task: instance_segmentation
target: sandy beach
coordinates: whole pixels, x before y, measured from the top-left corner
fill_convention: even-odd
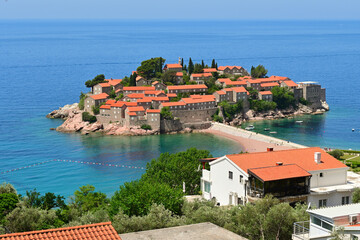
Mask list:
[[[220,131],[209,128],[209,129],[202,130],[201,132],[206,133],[212,134],[230,139],[237,142],[241,147],[241,149],[245,152],[250,152],[248,153],[255,152],[263,152],[267,151],[267,148],[272,148],[276,151],[277,150],[284,150],[291,149],[294,147],[286,146],[280,146],[276,144],[272,143],[265,142],[247,138],[237,136]]]

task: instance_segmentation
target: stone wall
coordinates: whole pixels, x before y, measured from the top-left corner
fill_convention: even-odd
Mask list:
[[[172,113],[174,117],[179,118],[181,123],[187,123],[202,122],[206,122],[211,121],[212,117],[215,113],[217,108],[209,108],[211,109],[207,109],[187,110],[171,110]]]
[[[183,126],[180,120],[167,120],[163,119],[165,120],[161,120],[160,127],[160,131],[161,133],[170,132],[174,132],[181,131],[183,128]]]

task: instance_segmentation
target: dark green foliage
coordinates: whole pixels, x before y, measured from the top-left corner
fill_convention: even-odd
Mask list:
[[[147,168],[146,172],[143,176],[144,179],[167,184],[174,188],[182,188],[184,181],[186,188],[186,194],[196,194],[200,191],[199,180],[202,174],[201,170],[198,170],[200,166],[199,159],[211,157],[209,151],[203,150],[198,150],[195,148],[191,148],[186,151],[173,154],[165,153],[161,154],[159,158],[153,160],[147,164]]]
[[[241,113],[242,109],[242,101],[240,101],[234,104],[231,104],[226,101],[222,101],[224,102],[219,103],[219,106],[221,106],[223,110],[223,113],[226,119],[230,121],[236,116],[234,115]]]
[[[0,221],[8,214],[14,209],[15,209],[18,202],[19,202],[19,198],[17,194],[13,193],[1,193],[0,196]]]
[[[188,67],[188,72],[190,76],[194,71],[194,65],[191,58],[190,57]]]
[[[224,120],[223,117],[218,116],[220,115],[214,114],[213,117],[213,121],[221,123],[223,123]]]
[[[353,192],[352,197],[352,202],[355,203],[360,203],[360,188],[356,188]]]
[[[144,124],[141,126],[141,129],[147,130],[151,130],[152,129],[150,125]]]
[[[167,83],[170,82],[173,86],[176,82],[176,71],[170,70],[168,71],[167,71],[164,73],[163,73],[161,77],[162,81]]]
[[[81,94],[79,98],[80,99],[79,102],[78,106],[80,110],[83,110],[84,108],[84,102],[86,97],[86,93],[85,95],[82,91]]]
[[[130,78],[126,76],[125,76],[122,81],[121,84],[125,87],[130,86]]]
[[[123,93],[119,94],[115,99],[117,101],[121,100],[124,96]]]
[[[136,82],[137,74],[135,71],[134,73],[130,75],[129,82],[129,86],[136,86]]]
[[[150,208],[153,203],[162,204],[168,209],[174,213],[179,214],[183,203],[183,194],[181,188],[173,188],[168,185],[169,184],[152,181],[140,179],[136,181],[128,182],[121,186],[119,191],[116,191],[110,202],[110,208],[109,212],[111,216],[116,215],[121,209],[126,215],[131,216],[135,215],[140,216],[146,215],[149,211]]]
[[[276,106],[280,109],[285,109],[291,107],[295,107],[295,100],[293,92],[292,92],[287,88],[276,86],[271,91],[273,95],[273,101],[278,105]]]
[[[251,69],[251,76],[254,78],[265,78],[268,71],[263,65],[259,65],[256,67],[252,66]]]
[[[184,66],[184,61],[182,57],[181,60],[181,66]]]
[[[344,155],[343,151],[339,150],[340,149],[337,149],[333,150],[329,152],[328,153],[332,156],[337,159],[342,159],[340,158]]]
[[[211,68],[216,68],[216,66],[215,59],[213,59],[211,64]]]
[[[194,66],[194,70],[193,73],[202,73],[203,72],[203,68],[205,68],[200,64],[196,63]]]
[[[178,92],[177,97],[171,99],[171,102],[177,102],[181,100],[181,98],[188,98],[190,95],[190,93],[179,93]]]
[[[94,79],[86,81],[85,83],[86,87],[90,87],[92,88],[94,86],[99,83],[103,83],[105,79],[105,78],[104,74],[99,74],[101,75],[97,75]]]
[[[44,210],[49,210],[53,208],[64,208],[66,205],[64,201],[65,197],[58,195],[57,196],[53,193],[49,192],[42,196],[41,195],[41,194],[34,189],[35,190],[26,191],[26,195],[23,199],[23,201],[26,207],[31,208],[31,207],[36,208],[40,208]]]
[[[93,105],[92,107],[92,111],[94,115],[98,115],[100,112],[100,106]]]
[[[249,98],[254,100],[258,99],[258,91],[251,87],[247,87],[246,90],[249,92],[250,96],[248,97],[251,97]]]
[[[161,110],[160,114],[163,119],[171,120],[174,119],[169,107],[163,107]]]
[[[75,191],[71,206],[76,208],[77,209],[81,212],[94,211],[100,209],[104,207],[108,204],[109,200],[107,198],[106,194],[99,192],[95,192],[95,187],[91,185],[88,185],[80,187],[80,190]]]
[[[205,81],[205,85],[208,87],[207,92],[207,94],[213,94],[214,92],[222,89],[222,86],[221,85],[217,85],[216,82],[217,78],[215,77],[210,78],[209,80]],[[217,74],[216,72],[215,74]],[[214,74],[213,75],[214,77]]]
[[[206,66],[205,65],[203,59],[201,63],[202,69]]]
[[[155,77],[157,72],[161,73],[162,72],[162,68],[165,61],[166,60],[160,57],[159,57],[157,58],[152,58],[141,62],[141,67],[140,65],[137,69],[137,73],[143,77],[147,79],[151,79]]]
[[[109,98],[111,99],[115,99],[116,98],[116,94],[114,89],[112,89],[109,93]]]
[[[264,111],[275,110],[277,105],[276,104],[275,102],[271,102],[262,100],[249,100],[250,104],[250,109],[252,109],[256,112],[260,112]]]
[[[299,101],[301,104],[305,105],[309,105],[310,103],[304,98],[300,98]]]
[[[83,112],[82,115],[82,120],[85,121],[92,123],[93,123],[97,121],[96,116],[94,116],[90,114],[87,112]]]

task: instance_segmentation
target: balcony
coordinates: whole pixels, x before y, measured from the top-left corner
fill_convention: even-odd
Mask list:
[[[310,225],[310,221],[304,221],[302,222],[295,222],[294,224],[294,228],[292,236],[292,240],[306,240],[310,239],[309,236]]]

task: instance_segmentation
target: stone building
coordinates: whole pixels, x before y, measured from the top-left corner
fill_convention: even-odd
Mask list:
[[[84,100],[84,110],[88,112],[92,112],[92,107],[94,106],[98,106],[102,103],[107,101],[108,95],[109,94],[103,93],[94,95],[87,96]]]
[[[177,85],[173,86],[167,86],[168,93],[176,93],[174,94],[183,93],[205,93],[207,90],[208,89],[206,85]]]
[[[273,95],[271,91],[260,91],[258,94],[258,96],[260,100],[269,101],[273,101]]]
[[[249,75],[248,73],[243,67],[239,66],[219,66],[218,69],[218,71],[220,75],[224,74],[235,75],[240,75],[245,76]]]

